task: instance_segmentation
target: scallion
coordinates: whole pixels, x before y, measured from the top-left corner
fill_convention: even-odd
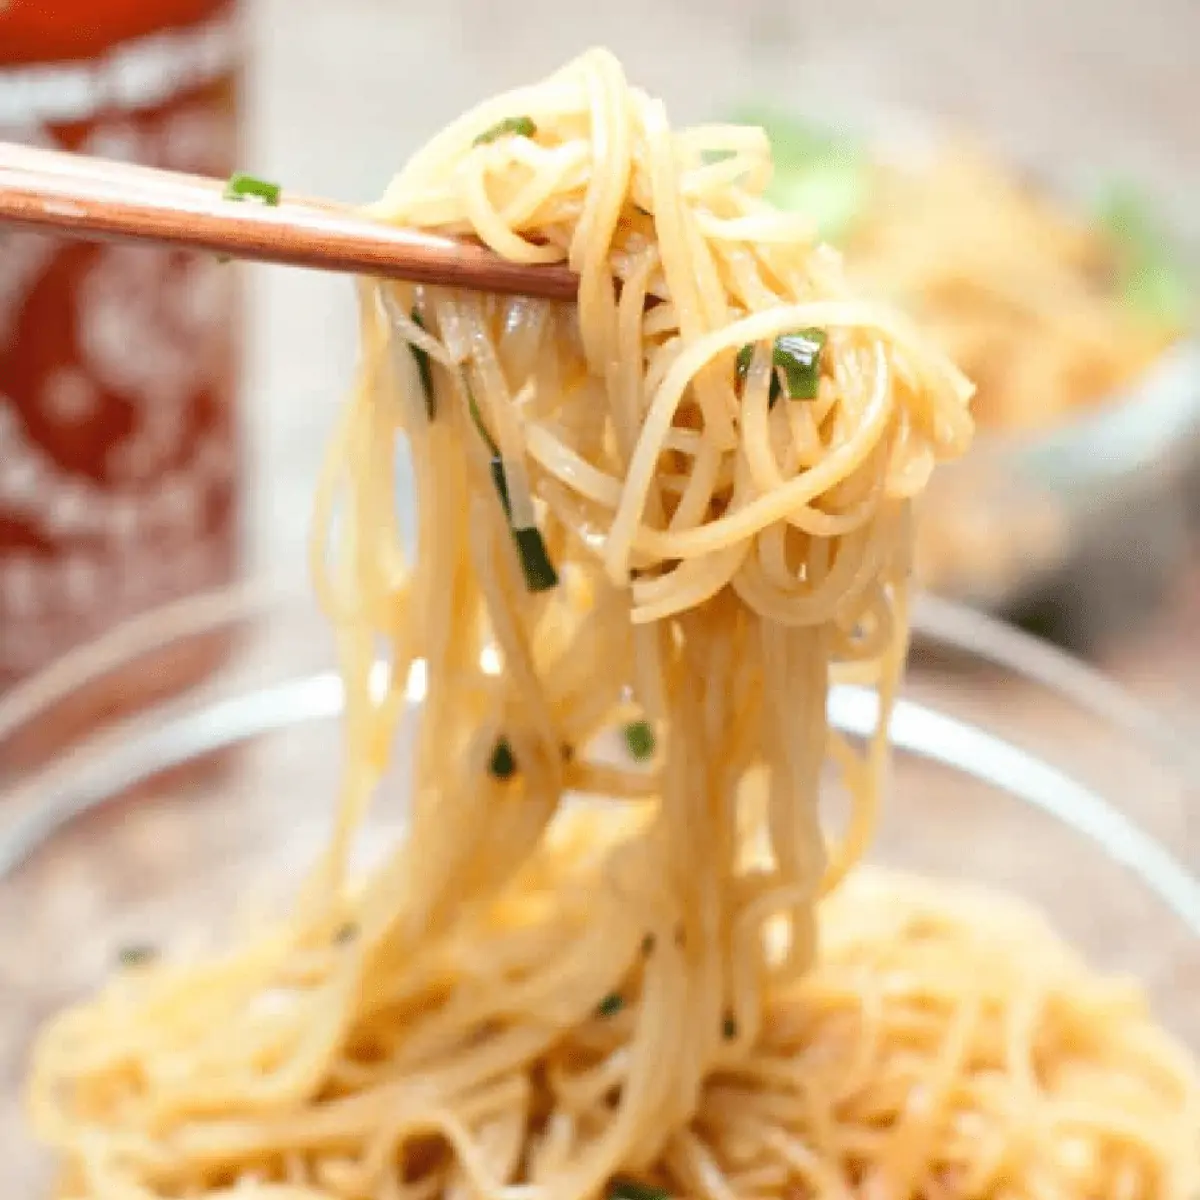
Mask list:
[[[736,359],[736,378],[739,386],[744,384],[752,361],[754,346],[748,343],[739,350]],[[782,389],[778,373],[772,366],[769,389],[769,407],[773,407],[778,399]]]
[[[501,736],[495,743],[489,763],[489,773],[498,780],[506,780],[512,777],[517,771],[517,766],[511,745],[506,737]]]
[[[772,374],[768,404],[773,405],[782,392],[781,374],[786,383],[788,396],[792,399],[815,399],[818,393],[820,374],[820,357],[828,336],[823,330],[810,328],[778,336],[772,350]],[[739,384],[744,383],[753,357],[753,343],[742,346],[736,357],[736,377]]]
[[[511,507],[502,457],[499,453],[495,453],[490,462],[490,471],[494,486],[506,516],[511,518]]]
[[[467,394],[469,413],[480,435],[491,451],[490,471],[494,486],[514,537],[528,589],[535,593],[555,588],[559,580],[540,532],[536,527],[520,528],[513,526],[511,506],[503,462],[499,447],[484,422],[465,370],[462,377]]]
[[[353,941],[358,936],[359,928],[356,922],[351,921],[347,921],[340,926],[335,933],[334,938],[335,944],[342,945],[348,944]]]
[[[738,1028],[736,1020],[731,1014],[727,1014],[724,1019],[723,1024],[723,1035],[726,1040],[733,1040],[737,1035]]]
[[[540,531],[535,527],[518,528],[512,525],[511,507],[502,458],[498,453],[491,460],[490,468],[494,485],[511,528],[520,559],[527,587],[532,592],[537,593],[555,588],[559,580]]]
[[[792,399],[815,399],[818,393],[821,354],[826,342],[826,333],[819,329],[811,328],[777,337],[773,351],[773,366],[782,369],[787,381],[788,396]]]
[[[155,960],[159,954],[154,947],[147,944],[130,944],[120,948],[118,952],[118,959],[121,966],[128,968],[143,966]]]
[[[469,413],[474,424],[481,437],[487,445],[491,454],[494,458],[499,456],[499,448],[487,427],[483,419],[465,368],[462,372],[462,379],[467,397]]]
[[[597,1015],[601,1017],[611,1017],[620,1011],[624,1006],[624,1000],[618,992],[612,992],[605,996],[597,1006]]]
[[[618,1177],[610,1182],[607,1195],[609,1200],[670,1200],[670,1193],[665,1189],[652,1185],[645,1184],[625,1177]]]
[[[532,137],[536,132],[536,124],[530,116],[514,116],[503,119],[477,136],[472,144],[476,146],[491,143],[503,137],[512,136]]]
[[[630,754],[636,761],[644,761],[652,757],[655,751],[655,738],[653,730],[650,724],[644,720],[632,722],[626,725],[623,731],[624,738]]]
[[[436,417],[436,402],[433,386],[431,362],[428,353],[419,347],[410,343],[409,348],[415,361],[424,393],[426,411],[430,422]],[[413,322],[424,331],[425,326],[418,310],[414,308],[411,314]]]
[[[268,206],[277,206],[280,202],[281,188],[279,184],[266,181],[245,173],[237,172],[232,175],[227,182],[223,193],[224,199],[238,201],[252,199],[260,201]]]
[[[539,530],[535,528],[514,529],[514,536],[520,555],[527,586],[531,592],[538,593],[553,589],[558,585],[559,579]]]

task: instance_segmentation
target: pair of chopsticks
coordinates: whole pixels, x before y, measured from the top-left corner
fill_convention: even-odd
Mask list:
[[[134,240],[193,248],[232,258],[402,279],[413,282],[570,301],[577,296],[578,278],[564,266],[511,263],[479,243],[394,227],[326,201],[281,195],[278,205],[225,198],[225,181],[0,142],[0,225],[7,223],[89,240]]]

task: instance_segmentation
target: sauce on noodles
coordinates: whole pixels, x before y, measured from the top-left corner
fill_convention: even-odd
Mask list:
[[[847,293],[837,255],[815,243],[808,223],[761,200],[771,161],[762,131],[725,125],[672,132],[662,104],[627,84],[613,57],[600,51],[462,116],[415,156],[373,211],[399,223],[477,236],[513,260],[569,262],[582,279],[576,306],[361,281],[362,361],[319,485],[314,560],[319,594],[338,632],[346,690],[346,767],[333,838],[290,913],[212,959],[131,964],[107,989],[52,1021],[37,1044],[29,1098],[39,1134],[59,1155],[61,1200],[220,1196],[245,1200],[636,1197],[1181,1196],[1197,1185],[1194,1070],[1129,989],[1091,976],[1035,917],[1001,900],[853,868],[869,839],[886,756],[883,724],[863,749],[843,742],[826,725],[825,693],[835,677],[871,682],[890,705],[905,653],[911,503],[938,461],[962,453],[971,435],[966,380],[904,320]],[[409,832],[367,879],[348,878],[347,858],[388,755],[411,669],[421,663],[427,683],[411,765]],[[828,847],[818,821],[818,782],[828,759],[853,804],[848,833]],[[410,449],[417,491],[417,549],[410,559],[396,527],[396,441]],[[637,759],[604,752],[604,737],[624,724]],[[387,687],[371,686],[379,649],[388,661]]]

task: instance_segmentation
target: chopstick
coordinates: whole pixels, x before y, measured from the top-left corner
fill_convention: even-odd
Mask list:
[[[269,206],[253,200],[234,201],[224,197],[225,181],[77,155],[0,142],[0,222],[41,229],[84,240],[134,240],[186,247],[240,259],[394,278],[414,282],[558,300],[575,300],[579,280],[564,264],[513,264],[478,242],[395,227],[330,202],[282,194],[279,204]]]

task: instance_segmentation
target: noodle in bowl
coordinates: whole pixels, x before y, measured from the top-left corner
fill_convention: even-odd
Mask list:
[[[906,640],[912,501],[937,465],[970,442],[969,383],[906,322],[847,293],[837,256],[758,196],[771,166],[761,131],[725,126],[672,133],[661,104],[628,86],[611,55],[593,51],[541,84],[488,102],[454,123],[411,161],[373,211],[389,221],[478,236],[513,260],[569,262],[582,280],[576,307],[361,282],[361,365],[318,488],[314,577],[338,640],[345,697],[345,764],[334,831],[289,912],[213,956],[139,963],[46,1026],[34,1051],[29,1101],[38,1134],[58,1155],[63,1200],[196,1196],[268,1198],[702,1196],[1190,1195],[1200,1181],[1196,1150],[1200,1091],[1190,1057],[1150,1020],[1140,991],[1093,974],[1035,917],[1009,901],[855,867],[872,837]],[[414,662],[423,663],[426,693],[410,753],[408,831],[364,878],[350,872],[349,853],[386,767]],[[837,681],[871,689],[881,701],[861,743],[829,727],[825,700]],[[396,526],[396,439],[409,443],[417,492],[417,553],[410,562]],[[823,833],[818,804],[828,766],[850,814],[836,839]],[[622,725],[635,764],[596,756],[595,741]],[[609,802],[563,809],[566,792]],[[381,644],[388,660],[382,687],[372,682]]]

